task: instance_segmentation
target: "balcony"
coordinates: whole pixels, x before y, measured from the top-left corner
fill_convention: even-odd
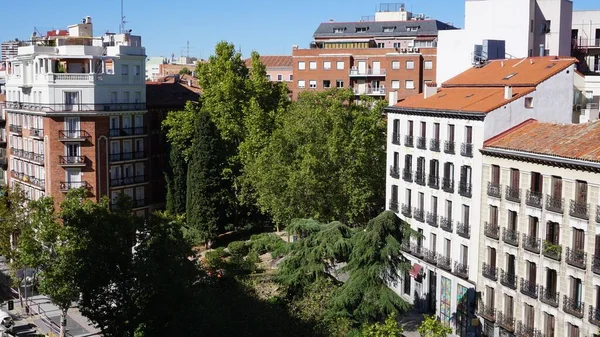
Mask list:
[[[487,278],[494,281],[497,281],[498,277],[498,268],[494,266],[492,266],[484,262],[483,261],[482,270],[482,275]]]
[[[390,166],[390,175],[392,178],[399,179],[400,174],[399,173],[399,167],[395,166]]]
[[[526,250],[530,252],[535,254],[539,254],[540,252],[541,239],[539,239],[535,237],[524,234],[522,239],[523,247]]]
[[[423,245],[411,243],[410,246],[410,253],[415,256],[420,257],[424,257],[424,248],[421,246]]]
[[[109,136],[112,137],[128,137],[145,135],[146,133],[146,128],[144,127],[129,127],[127,128],[120,128],[110,129],[109,132]]]
[[[546,200],[546,210],[561,214],[563,213],[564,202],[564,198],[547,195]]]
[[[506,189],[505,196],[506,200],[518,203],[520,203],[521,194],[521,190],[518,188],[514,188],[510,186],[507,186]]]
[[[600,223],[600,206],[597,206],[596,209],[596,223]]]
[[[37,128],[32,128],[34,127],[30,128],[30,135],[32,138],[36,138],[40,139],[43,138],[44,134],[43,129]]]
[[[453,193],[454,191],[454,180],[451,178],[444,177],[442,180],[442,190],[448,193]]]
[[[437,258],[437,266],[447,271],[451,271],[452,267],[451,265],[451,261],[450,257],[447,257],[440,254]]]
[[[144,175],[137,175],[139,176],[127,177],[115,178],[111,178],[110,182],[110,186],[112,187],[116,187],[130,185],[139,184],[147,182],[147,177]]]
[[[44,164],[44,158],[45,158],[44,154],[40,154],[28,151],[25,151],[21,149],[17,149],[12,147],[10,149],[11,155],[36,162],[42,165]]]
[[[534,329],[535,328],[531,326],[527,326],[520,321],[519,321],[516,328],[515,335],[519,337],[539,337],[539,331]]]
[[[472,186],[471,184],[466,182],[460,181],[459,184],[459,193],[461,196],[471,198],[472,194]]]
[[[505,243],[518,247],[519,241],[519,234],[520,233],[515,230],[509,229],[505,227],[502,232],[502,238]]]
[[[500,194],[501,186],[500,184],[496,184],[489,182],[488,183],[487,188],[487,192],[488,196],[498,198],[500,199],[501,197],[501,192]]]
[[[448,154],[455,154],[455,142],[453,141],[445,141],[444,144],[444,152]]]
[[[592,258],[592,269],[593,273],[600,275],[600,256],[593,255]]]
[[[408,147],[413,147],[414,145],[413,143],[414,137],[410,135],[406,135],[408,136],[405,136],[405,146]]]
[[[393,133],[392,136],[392,141],[391,139],[392,144],[399,145],[400,145],[401,141],[401,135],[397,133]]]
[[[82,130],[60,130],[59,133],[59,141],[65,141],[74,142],[72,141],[78,142],[82,142],[91,139],[91,135],[86,131]]]
[[[579,250],[574,250],[568,247],[567,246],[565,256],[565,260],[569,265],[585,270],[586,268],[587,253],[583,251]]]
[[[362,95],[381,96],[385,96],[386,91],[384,87],[353,87],[354,94],[357,95]]]
[[[544,195],[540,192],[532,191],[531,190],[527,190],[526,195],[526,205],[537,208],[542,208],[543,196]]]
[[[461,155],[465,157],[469,157],[472,158],[473,156],[473,144],[471,143],[462,143],[461,146]]]
[[[585,203],[577,202],[571,199],[570,204],[570,210],[569,212],[570,216],[578,218],[584,220],[589,220],[589,204]]]
[[[87,163],[86,156],[59,156],[59,165],[62,167],[85,167]]]
[[[396,213],[398,213],[399,209],[399,204],[397,200],[390,200],[389,203],[389,209],[395,212]]]
[[[430,145],[429,149],[432,151],[436,152],[440,152],[440,140],[438,139],[430,139]]]
[[[76,182],[60,182],[59,185],[59,190],[64,193],[65,193],[73,189],[83,188],[87,189],[91,189],[91,185],[88,182],[84,181],[78,181]]]
[[[349,76],[354,77],[360,77],[373,76],[377,77],[382,76],[386,76],[386,69],[361,69],[354,67],[352,68],[351,68],[349,72]]]
[[[544,303],[554,307],[558,307],[560,294],[555,290],[549,289],[543,288],[545,287],[540,287],[540,298],[539,296],[540,301]]]
[[[146,155],[145,151],[137,151],[135,152],[134,152],[111,153],[109,156],[110,162],[117,162],[124,161],[139,160],[146,159]]]
[[[417,137],[416,146],[419,149],[426,150],[426,138],[424,137]]]
[[[426,175],[424,171],[415,171],[415,183],[419,184],[417,185],[425,186],[426,184]]]
[[[500,282],[503,285],[512,289],[516,290],[517,286],[517,276],[514,274],[510,274],[501,269]]]
[[[435,189],[439,189],[439,177],[436,175],[431,175],[431,173],[428,177],[428,186],[431,188]]]
[[[498,240],[499,238],[499,227],[497,224],[485,222],[484,227],[484,233],[487,237]]]
[[[561,260],[562,248],[562,246],[558,244],[555,244],[545,240],[544,242],[543,240],[542,254],[546,257],[554,260],[559,261]]]
[[[412,210],[411,206],[406,204],[402,204],[401,209],[401,213],[406,217],[411,218],[412,216]]]
[[[579,318],[583,318],[584,312],[584,302],[582,302],[574,298],[564,295],[563,298],[563,311],[572,315]]]
[[[594,39],[592,38],[580,37],[577,39],[573,39],[573,45],[577,48],[600,48],[600,38],[596,38]]]
[[[9,132],[14,133],[12,134],[22,135],[22,126],[18,125],[9,124]]]
[[[431,226],[437,228],[438,226],[438,216],[435,214],[428,212],[427,215],[426,222]]]
[[[539,298],[538,297],[538,292],[539,286],[536,284],[530,281],[523,278],[521,278],[520,283],[520,292],[525,295],[535,299]]]
[[[406,168],[402,170],[402,177],[404,181],[409,182],[413,182],[413,177],[412,172],[410,169]]]
[[[6,108],[13,110],[21,110],[47,112],[59,112],[72,111],[76,112],[89,111],[146,111],[146,103],[78,103],[74,104],[64,103],[36,103],[16,102],[12,101],[10,102],[6,102]]]
[[[402,241],[400,248],[403,251],[409,253],[411,252],[411,249],[409,241]]]
[[[500,327],[510,332],[514,332],[515,328],[515,318],[512,316],[506,315],[504,314],[500,311],[498,311],[497,314],[496,324]]]
[[[496,309],[492,306],[487,306],[482,303],[479,303],[477,310],[478,315],[486,320],[493,322],[495,322],[496,318]]]
[[[425,223],[425,218],[423,209],[419,209],[415,207],[413,210],[413,218],[418,221],[423,223],[424,221]]]
[[[468,280],[469,276],[468,273],[469,269],[467,264],[465,263],[460,263],[459,261],[455,261],[454,266],[454,273],[455,275],[464,279]]]
[[[457,229],[456,231],[458,235],[464,238],[469,239],[470,237],[470,225],[467,223],[461,222],[457,222]]]
[[[423,249],[423,259],[429,263],[436,265],[437,263],[437,256],[436,252],[428,249]]]
[[[440,226],[444,231],[452,233],[453,229],[452,218],[440,217]]]
[[[589,306],[589,322],[597,326],[600,326],[600,309],[596,308],[592,307],[594,306]]]

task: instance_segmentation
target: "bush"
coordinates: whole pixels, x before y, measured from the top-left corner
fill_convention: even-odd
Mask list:
[[[242,257],[247,255],[249,251],[249,248],[246,242],[240,241],[235,241],[230,243],[227,247],[229,251],[232,256]]]
[[[250,263],[256,264],[260,262],[260,258],[257,252],[251,251],[246,258],[246,262],[247,261]]]
[[[262,233],[264,234],[252,235],[250,239],[251,251],[255,252],[260,255],[277,250],[281,249],[281,247],[287,245],[280,237],[273,233]]]

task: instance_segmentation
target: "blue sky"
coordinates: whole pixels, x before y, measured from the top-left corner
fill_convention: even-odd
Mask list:
[[[302,0],[298,1],[248,0],[230,0],[225,2],[205,0],[124,0],[127,29],[133,29],[133,34],[141,35],[149,56],[165,56],[186,54],[184,48],[189,40],[191,56],[206,58],[211,54],[217,42],[223,40],[233,42],[247,56],[253,49],[262,54],[290,54],[292,44],[307,47],[318,24],[331,19],[338,21],[355,21],[364,16],[373,15],[380,2],[360,0]],[[0,25],[0,40],[29,38],[35,26],[41,33],[51,29],[64,28],[68,25],[76,23],[88,15],[92,16],[96,36],[106,31],[117,32],[120,20],[120,0],[91,1],[87,0],[36,0],[32,1],[3,1]],[[415,13],[423,13],[444,22],[450,22],[459,27],[464,26],[464,0],[410,0],[405,2],[408,9]],[[600,9],[600,0],[574,0],[574,9]]]

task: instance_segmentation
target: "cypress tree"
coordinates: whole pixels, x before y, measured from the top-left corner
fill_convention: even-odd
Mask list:
[[[169,213],[174,214],[184,214],[186,210],[187,184],[187,165],[183,155],[179,148],[175,146],[171,146],[169,152],[169,172],[165,174],[167,183],[167,193],[166,208]]]

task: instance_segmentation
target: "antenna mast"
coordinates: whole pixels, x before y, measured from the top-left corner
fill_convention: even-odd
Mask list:
[[[121,12],[120,25],[120,29],[119,27],[120,32],[118,33],[122,34],[125,33],[125,22],[126,24],[124,13],[124,0],[121,0]]]

